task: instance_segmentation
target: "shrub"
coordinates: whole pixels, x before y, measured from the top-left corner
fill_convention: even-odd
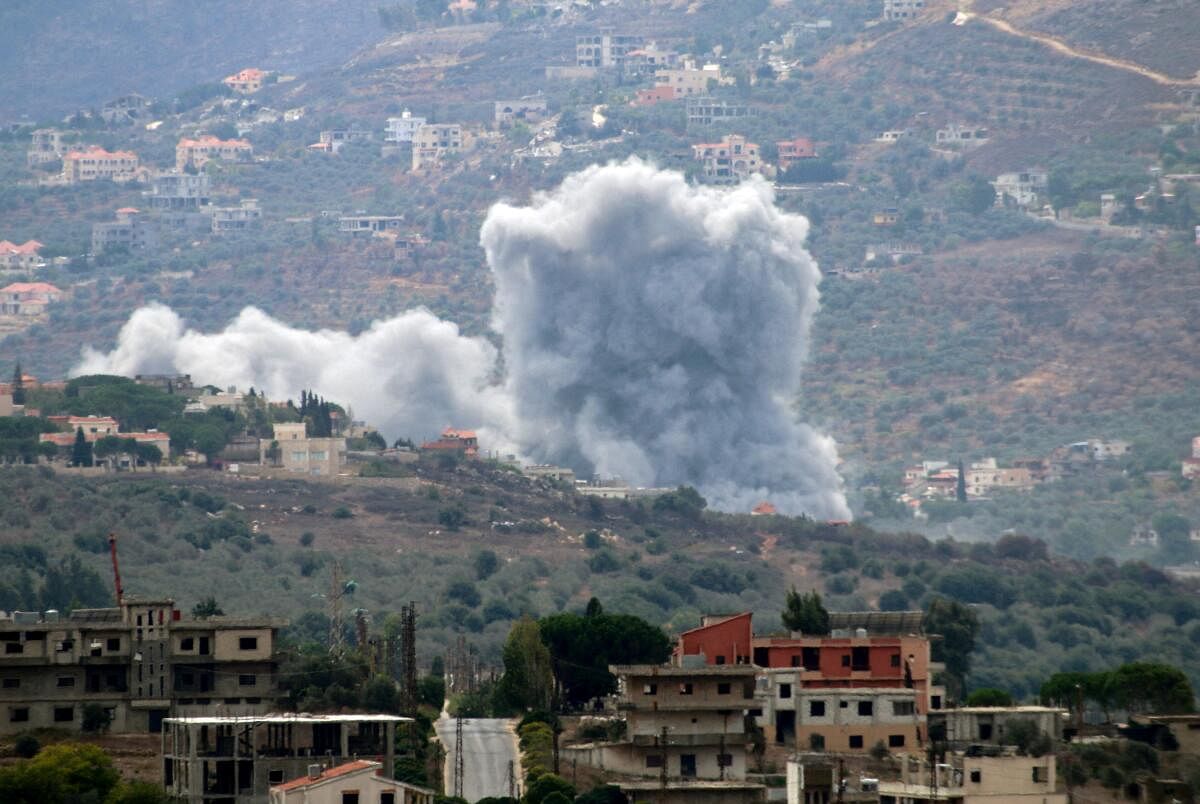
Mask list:
[[[335,519],[348,519],[353,517],[353,513],[345,506],[338,506],[332,513],[332,517]]]
[[[87,734],[99,734],[107,732],[112,723],[112,713],[101,704],[92,702],[84,705],[82,709],[81,726],[82,731]]]
[[[14,752],[17,756],[28,759],[36,755],[41,747],[40,743],[35,736],[26,734],[18,737],[14,743]]]

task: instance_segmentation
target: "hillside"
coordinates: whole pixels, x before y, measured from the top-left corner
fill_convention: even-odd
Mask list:
[[[106,604],[111,588],[104,533],[118,532],[124,586],[130,594],[172,595],[184,609],[213,593],[226,613],[278,615],[292,619],[296,636],[321,639],[328,631],[321,601],[335,557],[358,587],[348,607],[368,609],[376,628],[410,599],[417,602],[419,660],[424,667],[462,631],[488,662],[495,662],[513,618],[582,608],[596,595],[610,611],[635,613],[674,632],[694,626],[703,612],[753,610],[760,630],[777,629],[784,596],[790,586],[821,589],[833,610],[921,607],[938,593],[974,604],[982,623],[969,686],[1000,686],[1027,698],[1052,671],[1102,668],[1143,657],[1190,668],[1195,681],[1200,637],[1200,601],[1194,591],[1143,565],[1072,561],[1048,555],[1041,543],[1012,536],[994,547],[879,533],[862,526],[833,527],[803,520],[699,513],[679,495],[656,504],[590,501],[537,484],[502,468],[468,462],[451,469],[421,463],[410,477],[346,480],[335,485],[194,471],[170,479],[148,476],[79,481],[16,468],[0,472],[0,492],[19,505],[5,507],[0,549],[7,558],[0,574],[0,606]],[[448,530],[445,510],[460,510],[462,524]],[[59,563],[70,554],[81,557],[82,570]],[[36,598],[44,578],[48,596]]]
[[[194,4],[155,0],[98,4],[84,0],[66,0],[48,5],[38,0],[12,0],[0,6],[0,73],[6,77],[0,88],[0,120],[59,118],[81,107],[88,108],[133,91],[148,97],[170,96],[195,84],[213,81],[248,66],[290,72],[316,69],[341,62],[350,52],[381,35],[376,3],[365,0],[342,0],[334,5],[320,0],[271,0],[249,4],[223,0]]]

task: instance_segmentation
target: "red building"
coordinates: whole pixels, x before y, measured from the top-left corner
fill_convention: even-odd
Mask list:
[[[717,665],[730,664],[750,664],[752,659],[752,637],[751,612],[732,615],[704,615],[701,626],[680,634],[675,652],[677,656],[703,654],[707,664]]]
[[[478,452],[478,442],[476,433],[472,430],[463,430],[447,427],[436,441],[427,442],[421,445],[421,450],[459,452],[468,457],[475,457]]]
[[[789,141],[778,141],[776,144],[778,152],[778,166],[780,171],[785,171],[795,162],[800,160],[816,158],[817,154],[813,143],[808,138],[797,138]]]

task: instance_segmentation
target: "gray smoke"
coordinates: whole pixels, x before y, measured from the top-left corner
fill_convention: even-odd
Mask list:
[[[525,207],[497,204],[488,213],[481,237],[497,288],[492,323],[502,338],[503,379],[496,381],[497,355],[487,340],[466,337],[425,310],[408,311],[359,334],[294,329],[248,307],[220,334],[189,331],[170,309],[155,304],[133,313],[110,354],[87,350],[75,373],[107,372],[123,374],[180,371],[216,385],[256,386],[279,398],[309,387],[352,408],[392,436],[428,433],[447,424],[479,427],[483,446],[569,467],[584,474],[616,475],[641,486],[695,484],[717,508],[742,511],[767,498],[783,512],[826,518],[848,518],[833,440],[800,421],[793,409],[818,298],[819,271],[804,247],[808,221],[776,209],[769,185],[757,179],[730,190],[691,187],[682,176],[635,161],[586,169]]]
[[[808,221],[776,209],[769,184],[757,179],[730,190],[689,187],[682,175],[632,161],[584,170],[524,208],[498,204],[489,212],[481,237],[497,285],[493,324],[502,337],[507,390],[515,414],[513,440],[539,460],[620,476],[637,485],[696,484],[717,507],[743,511],[765,498],[783,511],[832,518],[848,517],[833,441],[798,420],[791,407],[798,394],[810,327],[818,306],[819,270],[804,248]]]

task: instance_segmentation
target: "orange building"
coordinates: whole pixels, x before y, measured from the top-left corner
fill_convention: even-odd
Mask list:
[[[109,152],[99,146],[92,146],[84,150],[72,150],[62,157],[63,166],[61,175],[64,182],[72,184],[84,181],[107,179],[116,182],[125,182],[134,180],[138,177],[139,159],[135,153],[127,151]]]
[[[250,143],[243,139],[222,140],[212,135],[202,135],[196,138],[182,138],[176,146],[176,168],[182,170],[188,167],[199,168],[211,160],[240,161],[250,159],[254,153]]]
[[[778,166],[781,171],[787,170],[794,162],[805,159],[817,158],[817,154],[813,143],[808,138],[797,138],[789,141],[778,141],[776,144],[778,152]]]
[[[478,452],[478,439],[474,430],[463,430],[447,427],[442,433],[439,439],[421,444],[421,450],[459,452],[468,457],[475,457]]]
[[[260,90],[264,84],[267,74],[262,70],[255,68],[247,68],[223,79],[223,83],[234,91],[243,94],[251,94]]]

